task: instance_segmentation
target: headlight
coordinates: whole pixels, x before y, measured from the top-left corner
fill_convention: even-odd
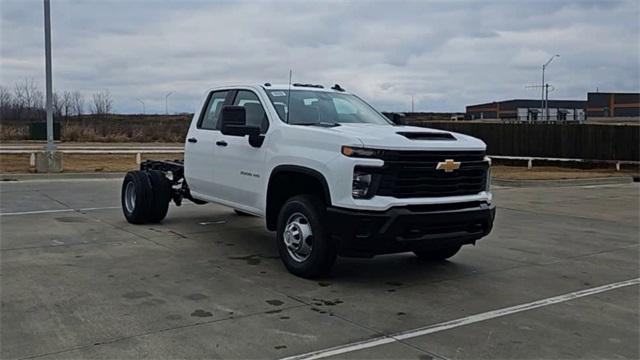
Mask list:
[[[349,157],[370,158],[381,158],[384,153],[384,150],[374,149],[361,148],[348,146],[342,146],[341,150],[342,154]]]
[[[370,197],[369,194],[372,181],[372,175],[370,174],[355,170],[353,175],[352,188],[352,194],[353,198],[360,199],[366,198]]]
[[[491,182],[491,157],[490,159],[487,155],[484,160],[488,162],[488,165],[486,177],[486,183],[485,190],[486,192],[490,192]]]

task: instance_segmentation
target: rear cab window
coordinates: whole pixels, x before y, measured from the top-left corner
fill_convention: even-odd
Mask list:
[[[203,114],[201,117],[197,127],[200,129],[213,130],[217,130],[218,122],[222,108],[225,104],[227,98],[230,93],[229,89],[222,91],[216,91],[211,93]]]

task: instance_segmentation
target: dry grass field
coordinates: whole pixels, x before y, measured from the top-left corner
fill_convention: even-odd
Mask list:
[[[64,171],[72,173],[77,172],[123,172],[135,169],[138,167],[135,154],[93,154],[89,155],[85,154],[65,154],[63,162],[64,166]],[[25,173],[34,172],[34,169],[29,166],[29,154],[10,154],[8,155],[0,155],[0,173]],[[141,159],[183,159],[182,154],[160,154],[162,153],[147,154],[141,153]]]
[[[87,115],[60,120],[61,141],[74,142],[80,141],[87,142],[183,142],[191,119],[193,114],[183,115],[109,115],[105,117],[99,117]],[[29,139],[29,123],[5,121],[0,122],[0,141],[17,141]]]

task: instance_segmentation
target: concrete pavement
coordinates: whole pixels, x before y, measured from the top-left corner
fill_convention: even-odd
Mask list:
[[[571,187],[495,188],[498,213],[493,233],[474,247],[468,246],[446,263],[423,263],[409,253],[367,259],[339,259],[332,277],[311,281],[289,275],[278,259],[273,234],[265,230],[261,219],[235,216],[232,210],[216,205],[172,207],[166,220],[160,225],[135,226],[126,223],[119,208],[120,179],[68,179],[57,181],[15,181],[0,184],[1,359],[49,358],[278,358],[318,351],[344,345],[350,350],[336,354],[335,358],[395,358],[418,359],[441,358],[639,358],[638,285],[626,286],[441,331],[360,349],[349,345],[435,324],[639,278],[638,183]]]

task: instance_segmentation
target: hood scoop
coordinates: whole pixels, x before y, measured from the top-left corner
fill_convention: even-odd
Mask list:
[[[445,140],[451,141],[456,139],[453,135],[449,133],[423,132],[398,132],[396,133],[407,138],[411,140]]]

